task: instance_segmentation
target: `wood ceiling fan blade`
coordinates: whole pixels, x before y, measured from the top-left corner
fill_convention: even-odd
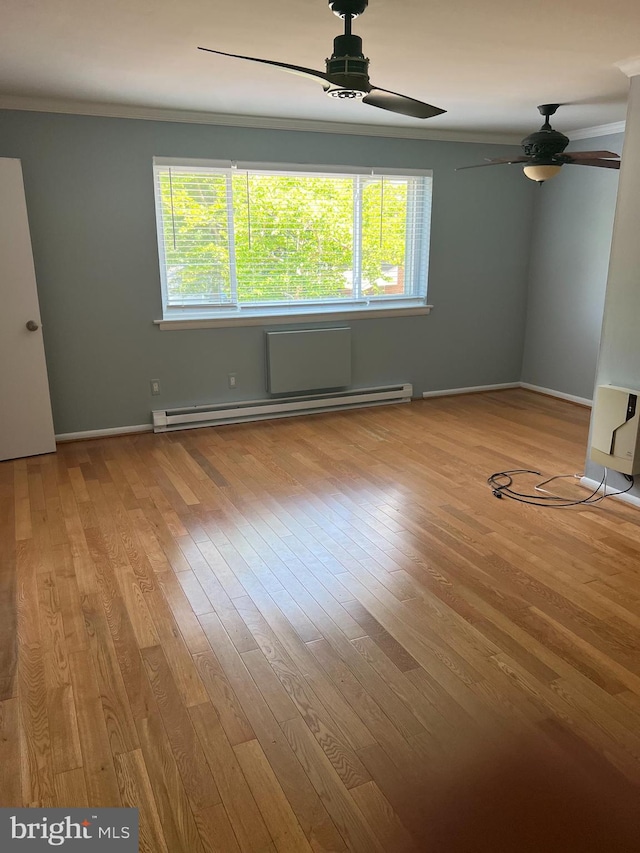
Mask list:
[[[571,157],[573,160],[592,159],[619,159],[620,155],[613,152],[603,151],[581,151],[577,152],[565,152],[567,156]]]
[[[415,118],[425,119],[437,116],[446,112],[442,109],[400,94],[372,86],[371,91],[362,99],[364,103],[396,113]]]
[[[198,46],[198,50],[228,57],[251,61],[276,67],[288,72],[292,73],[315,80],[321,80],[325,85],[325,89],[328,88],[329,78],[327,73],[291,64],[252,57],[228,53]]]
[[[574,165],[582,165],[607,168],[612,169],[620,169],[620,161],[615,160],[597,159],[580,159],[573,161],[574,160],[565,161],[569,164]]]
[[[470,169],[489,166],[509,164],[517,164],[529,162],[529,157],[520,157],[519,158],[501,159],[497,159],[489,160],[488,162],[461,167],[457,167],[455,170],[457,171],[466,169]]]

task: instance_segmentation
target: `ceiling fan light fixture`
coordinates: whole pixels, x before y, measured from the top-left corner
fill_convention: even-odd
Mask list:
[[[561,165],[545,164],[532,164],[524,166],[523,171],[525,176],[531,180],[541,183],[553,177],[559,173],[561,169]]]
[[[559,104],[545,104],[538,107],[539,112],[546,118],[540,130],[530,134],[522,140],[521,145],[524,154],[516,157],[502,158],[485,158],[486,162],[475,165],[459,167],[455,170],[501,165],[525,164],[523,171],[526,177],[540,184],[557,175],[563,165],[568,164],[614,169],[620,169],[620,155],[614,152],[604,150],[569,152],[564,152],[570,141],[568,137],[552,128],[548,118],[558,110]]]

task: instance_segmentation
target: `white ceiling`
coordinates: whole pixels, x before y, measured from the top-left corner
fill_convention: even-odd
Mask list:
[[[487,134],[522,137],[542,123],[535,106],[547,102],[564,103],[553,124],[565,132],[624,121],[628,79],[614,64],[640,54],[640,3],[636,0],[539,0],[450,0],[438,4],[416,0],[372,0],[365,14],[354,22],[354,32],[363,37],[372,83],[446,109],[446,114],[424,121],[406,118],[363,104],[329,99],[315,82],[260,65],[201,53],[197,45],[322,69],[343,23],[331,13],[325,0],[131,0],[0,0],[0,106],[39,107],[67,105],[72,101],[99,105],[96,111],[114,114],[113,105],[232,115],[400,127],[413,136],[419,128],[427,135]]]

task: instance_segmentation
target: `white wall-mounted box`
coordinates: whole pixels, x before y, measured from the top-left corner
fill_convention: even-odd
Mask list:
[[[615,471],[631,475],[640,473],[640,405],[638,405],[639,391],[610,385],[598,386],[593,411],[590,456],[593,461]]]

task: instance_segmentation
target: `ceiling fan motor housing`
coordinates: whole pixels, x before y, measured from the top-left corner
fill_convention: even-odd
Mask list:
[[[545,161],[554,162],[562,153],[568,145],[570,141],[568,137],[558,131],[550,129],[541,129],[529,135],[523,139],[521,144],[525,155],[530,156],[540,162]]]
[[[345,34],[335,37],[334,42],[334,49],[331,57],[326,60],[327,75],[331,78],[327,94],[335,98],[347,99],[362,98],[370,91],[370,87],[368,73],[369,59],[365,57],[362,51],[362,38],[352,34]]]
[[[562,153],[570,142],[569,138],[560,132],[552,128],[549,122],[549,117],[557,111],[559,104],[545,104],[538,107],[539,112],[545,117],[545,122],[539,130],[530,134],[522,140],[521,144],[525,155],[532,157],[537,164],[546,165],[557,163],[563,160]]]

